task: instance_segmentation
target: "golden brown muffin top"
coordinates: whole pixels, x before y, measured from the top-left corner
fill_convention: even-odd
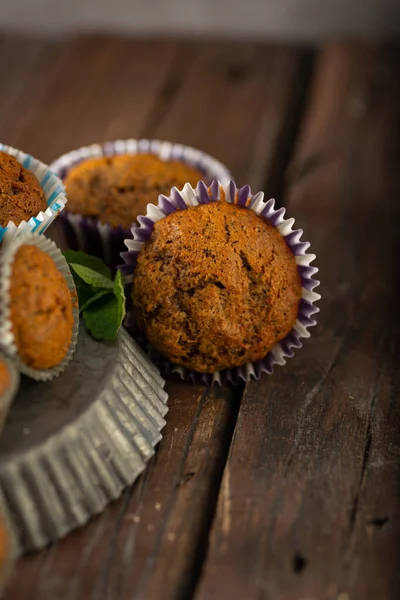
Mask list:
[[[11,305],[11,315],[12,329],[20,358],[26,364],[35,369],[47,369],[57,365],[66,357],[72,336],[73,321],[71,295],[64,278],[59,271],[51,257],[35,246],[23,245],[18,249],[13,264],[10,289]]]
[[[301,282],[294,256],[277,229],[250,210],[224,201],[219,201],[178,211],[155,223],[151,239],[141,248],[133,278],[132,296],[136,323],[153,347],[173,362],[194,370],[208,373],[237,366],[263,358],[274,345],[288,334],[296,321],[301,293]]]
[[[6,364],[0,359],[0,397],[6,392],[9,387],[11,382],[10,373],[8,368]]]
[[[6,227],[10,221],[17,225],[42,211],[47,210],[47,205],[45,195],[43,190],[34,174],[25,168],[12,156],[4,152],[0,152],[0,226]]]
[[[146,213],[147,203],[157,203],[159,194],[169,194],[172,187],[182,188],[187,181],[194,187],[202,178],[202,174],[192,167],[178,161],[163,161],[156,156],[148,154],[136,154],[94,158],[83,161],[69,171],[65,180],[69,211],[98,219],[115,227],[121,226],[125,229],[129,229],[136,219],[138,215]]]

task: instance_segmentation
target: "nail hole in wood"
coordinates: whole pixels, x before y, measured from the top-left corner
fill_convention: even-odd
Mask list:
[[[189,482],[194,476],[196,474],[193,472],[186,472],[182,477],[182,482],[185,483]]]
[[[373,519],[368,523],[379,529],[380,528],[384,526],[388,521],[389,520],[388,517],[382,517],[380,518],[378,517]]]
[[[248,70],[247,66],[239,64],[235,64],[230,66],[227,70],[226,75],[226,81],[232,83],[240,83],[244,81],[248,76]]]
[[[296,553],[293,557],[293,571],[297,574],[299,574],[303,572],[307,565],[307,561],[305,557],[300,553]]]

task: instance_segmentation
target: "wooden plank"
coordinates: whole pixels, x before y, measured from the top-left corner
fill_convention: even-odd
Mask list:
[[[171,382],[168,386],[170,410],[162,444],[139,483],[125,493],[122,499],[106,509],[103,514],[53,547],[20,561],[13,583],[6,598],[26,598],[27,588],[24,574],[31,578],[29,590],[31,599],[64,598],[130,598],[143,592],[143,597],[171,597],[181,583],[188,580],[187,573],[171,569],[167,559],[195,564],[198,559],[196,549],[202,542],[202,530],[207,531],[217,493],[204,495],[203,488],[211,489],[213,480],[221,476],[229,440],[232,433],[240,392],[216,389],[210,394],[201,386]],[[153,577],[155,562],[159,565]]]
[[[323,282],[320,323],[311,340],[284,369],[278,369],[273,376],[247,386],[222,484],[207,558],[195,598],[201,600],[218,598],[251,599],[385,600],[399,597],[400,579],[398,564],[400,549],[399,491],[398,366],[399,351],[396,289],[400,179],[398,134],[400,89],[398,52],[352,45],[332,45],[323,52],[318,63],[306,119],[289,174],[287,205],[316,252]]]
[[[108,137],[135,135],[156,135],[204,147],[223,161],[229,162],[234,155],[240,157],[235,164],[246,181],[246,168],[250,174],[251,155],[258,166],[253,181],[262,181],[284,140],[287,147],[292,131],[284,126],[299,90],[292,77],[303,62],[304,53],[273,47],[252,49],[249,54],[243,44],[229,45],[227,53],[218,45],[204,49],[184,44],[169,67],[165,67],[160,46],[150,44],[150,50],[141,56],[148,68],[158,59],[163,66],[157,72],[158,84],[149,81],[144,93],[137,98],[134,87],[121,84],[120,93],[115,99],[110,90],[110,82],[126,77],[127,61],[134,70],[137,43],[110,41],[112,50],[97,61],[95,48],[99,42],[84,40],[72,46],[63,70],[63,81],[57,75],[52,87],[70,95],[56,106],[47,91],[40,113],[33,115],[20,138],[21,146],[27,144],[43,156],[53,156],[65,149]],[[211,394],[201,386],[192,386],[176,382],[169,383],[170,409],[165,434],[157,455],[143,478],[116,503],[86,527],[50,549],[20,562],[6,599],[25,600],[28,589],[30,598],[100,599],[125,600],[129,598],[188,598],[196,584],[207,543],[207,535],[215,507],[219,484],[232,432],[241,391],[214,390]],[[258,128],[252,110],[246,110],[246,103],[251,101],[253,95],[257,96],[257,115],[266,119],[266,114],[273,115],[278,127],[263,125],[270,133],[267,141],[260,140],[253,149],[251,140]],[[201,67],[204,55],[208,66],[214,64],[220,69],[242,64],[244,55],[251,74],[255,71],[256,84],[250,76],[240,83],[240,69],[234,68],[230,76],[218,83],[218,93],[213,96],[217,78],[214,70]],[[201,110],[196,95],[197,89],[209,90],[212,97],[206,112]],[[46,129],[40,138],[43,119],[50,128],[58,124],[61,138],[55,140]],[[207,132],[210,119],[219,128],[208,140]],[[196,89],[187,84],[186,73],[190,81],[196,80]],[[219,120],[213,115],[217,111],[221,118],[225,111],[228,116]],[[29,576],[29,589],[24,582],[24,572]],[[184,127],[176,116],[181,111]],[[74,83],[74,92],[66,89]],[[219,55],[223,57],[222,66],[218,62]],[[111,102],[112,110],[104,110]]]
[[[193,61],[181,88],[170,105],[161,124],[154,131],[154,136],[194,146],[212,154],[227,165],[239,185],[251,184],[255,190],[264,189],[271,195],[276,193],[282,172],[282,165],[294,139],[298,116],[298,112],[301,108],[311,66],[312,52],[306,49],[243,43],[224,43],[210,42],[203,45]]]
[[[79,38],[60,47],[64,50],[49,66],[47,56],[35,72],[35,87],[29,90],[29,104],[25,110],[19,108],[0,134],[16,145],[47,162],[54,159],[62,153],[87,144],[120,138],[137,137],[144,134],[146,121],[151,115],[158,101],[158,96],[168,81],[169,74],[179,54],[179,45],[174,42],[160,42],[132,41],[121,38],[111,39],[98,37],[94,38]],[[23,115],[24,128],[18,127],[18,113]]]
[[[27,112],[28,97],[30,99],[30,92],[36,85],[36,68],[44,62],[51,55],[54,44],[42,40],[28,39],[20,37],[2,36],[0,40],[0,53],[2,64],[2,71],[3,83],[0,88],[0,142],[12,144],[15,138],[8,128],[11,119],[14,123],[14,128],[19,128],[20,124],[15,117],[19,108],[22,120]]]
[[[170,385],[171,392],[175,389],[176,404],[172,405],[168,420],[168,430],[153,467],[133,493],[128,504],[126,515],[132,515],[121,530],[110,567],[106,598],[110,600],[121,598],[186,598],[191,591],[204,549],[204,544],[214,511],[218,486],[227,454],[242,390],[225,390],[215,389],[211,392],[188,385]]]

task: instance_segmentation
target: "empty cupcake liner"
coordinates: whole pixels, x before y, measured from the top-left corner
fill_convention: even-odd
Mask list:
[[[287,358],[292,358],[295,349],[302,347],[302,338],[310,337],[309,328],[317,324],[313,317],[320,309],[314,305],[321,297],[314,290],[320,283],[313,277],[318,271],[317,267],[310,266],[317,256],[308,252],[310,246],[309,242],[302,241],[303,230],[293,228],[295,222],[293,218],[285,219],[285,208],[275,209],[275,199],[264,200],[264,192],[259,192],[253,195],[249,186],[238,189],[233,181],[226,184],[215,180],[208,188],[202,181],[194,189],[187,183],[181,191],[174,187],[169,197],[160,195],[157,206],[148,204],[146,216],[138,216],[139,226],[132,226],[130,238],[124,241],[128,250],[121,255],[125,263],[119,267],[123,274],[127,283],[132,277],[140,249],[150,238],[155,222],[178,210],[183,210],[195,205],[224,200],[249,208],[273,225],[284,238],[295,257],[302,284],[302,293],[297,320],[290,333],[270,350],[264,359],[232,369],[227,369],[211,374],[198,373],[171,363],[150,348],[151,356],[165,374],[178,373],[181,378],[208,384],[230,382],[236,384],[240,380],[247,381],[260,378],[263,373],[271,374],[275,364],[284,365]],[[131,313],[128,312],[127,324],[129,328]]]
[[[74,361],[66,372],[49,384],[33,386],[21,386],[16,405],[16,418],[9,421],[0,440],[0,488],[18,546],[18,554],[39,549],[63,537],[73,530],[83,525],[93,516],[100,513],[109,502],[118,498],[126,487],[132,484],[144,470],[162,436],[161,432],[166,422],[168,393],[163,389],[165,383],[157,370],[126,331],[121,329],[113,342],[107,343],[97,341],[83,328],[80,336]],[[25,436],[25,427],[30,434]]]
[[[35,216],[31,217],[28,221],[22,221],[18,226],[11,221],[4,227],[0,227],[0,244],[7,244],[20,232],[30,231],[39,234],[43,234],[59,213],[64,209],[66,202],[65,189],[63,184],[57,175],[53,173],[47,165],[27,154],[14,148],[0,143],[0,151],[5,152],[13,156],[27,169],[35,175],[44,191],[48,207],[45,212],[40,212]]]
[[[229,171],[224,165],[206,153],[188,146],[163,141],[142,139],[138,140],[128,139],[83,147],[63,155],[52,163],[50,167],[60,178],[64,180],[70,169],[86,159],[105,156],[128,154],[153,154],[164,160],[177,160],[194,167],[203,173],[208,183],[217,178],[223,183],[227,183],[231,178]],[[71,249],[81,250],[99,257],[111,267],[115,268],[120,262],[120,253],[125,249],[124,240],[130,236],[130,230],[126,230],[121,227],[114,228],[95,219],[71,213],[66,210],[61,216],[60,222],[68,245]]]
[[[8,414],[9,409],[18,389],[20,377],[19,376],[19,371],[16,366],[14,362],[5,356],[0,353],[0,362],[4,363],[8,371],[10,380],[8,386],[5,391],[0,397],[0,435]]]
[[[14,359],[18,369],[23,373],[36,380],[41,381],[51,380],[63,372],[72,358],[77,342],[79,326],[79,311],[76,288],[68,265],[62,253],[52,241],[42,236],[30,233],[25,233],[18,236],[2,250],[0,257],[0,345],[5,353]],[[12,268],[16,252],[23,245],[36,246],[49,255],[64,278],[73,298],[73,314],[74,322],[71,341],[67,355],[59,364],[52,368],[42,370],[30,368],[20,359],[12,330],[12,324],[10,318],[10,284],[12,273]]]

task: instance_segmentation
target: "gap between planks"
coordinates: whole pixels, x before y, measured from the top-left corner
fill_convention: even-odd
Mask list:
[[[200,600],[228,597],[234,600],[316,599],[321,600],[391,600],[399,596],[400,518],[399,474],[398,329],[398,228],[400,187],[398,130],[400,121],[399,49],[347,44],[328,45],[319,58],[306,111],[307,115],[287,178],[288,209],[311,238],[323,282],[319,326],[301,352],[283,369],[277,369],[274,377],[247,385],[221,487],[217,511],[211,534],[209,551],[195,597]]]

